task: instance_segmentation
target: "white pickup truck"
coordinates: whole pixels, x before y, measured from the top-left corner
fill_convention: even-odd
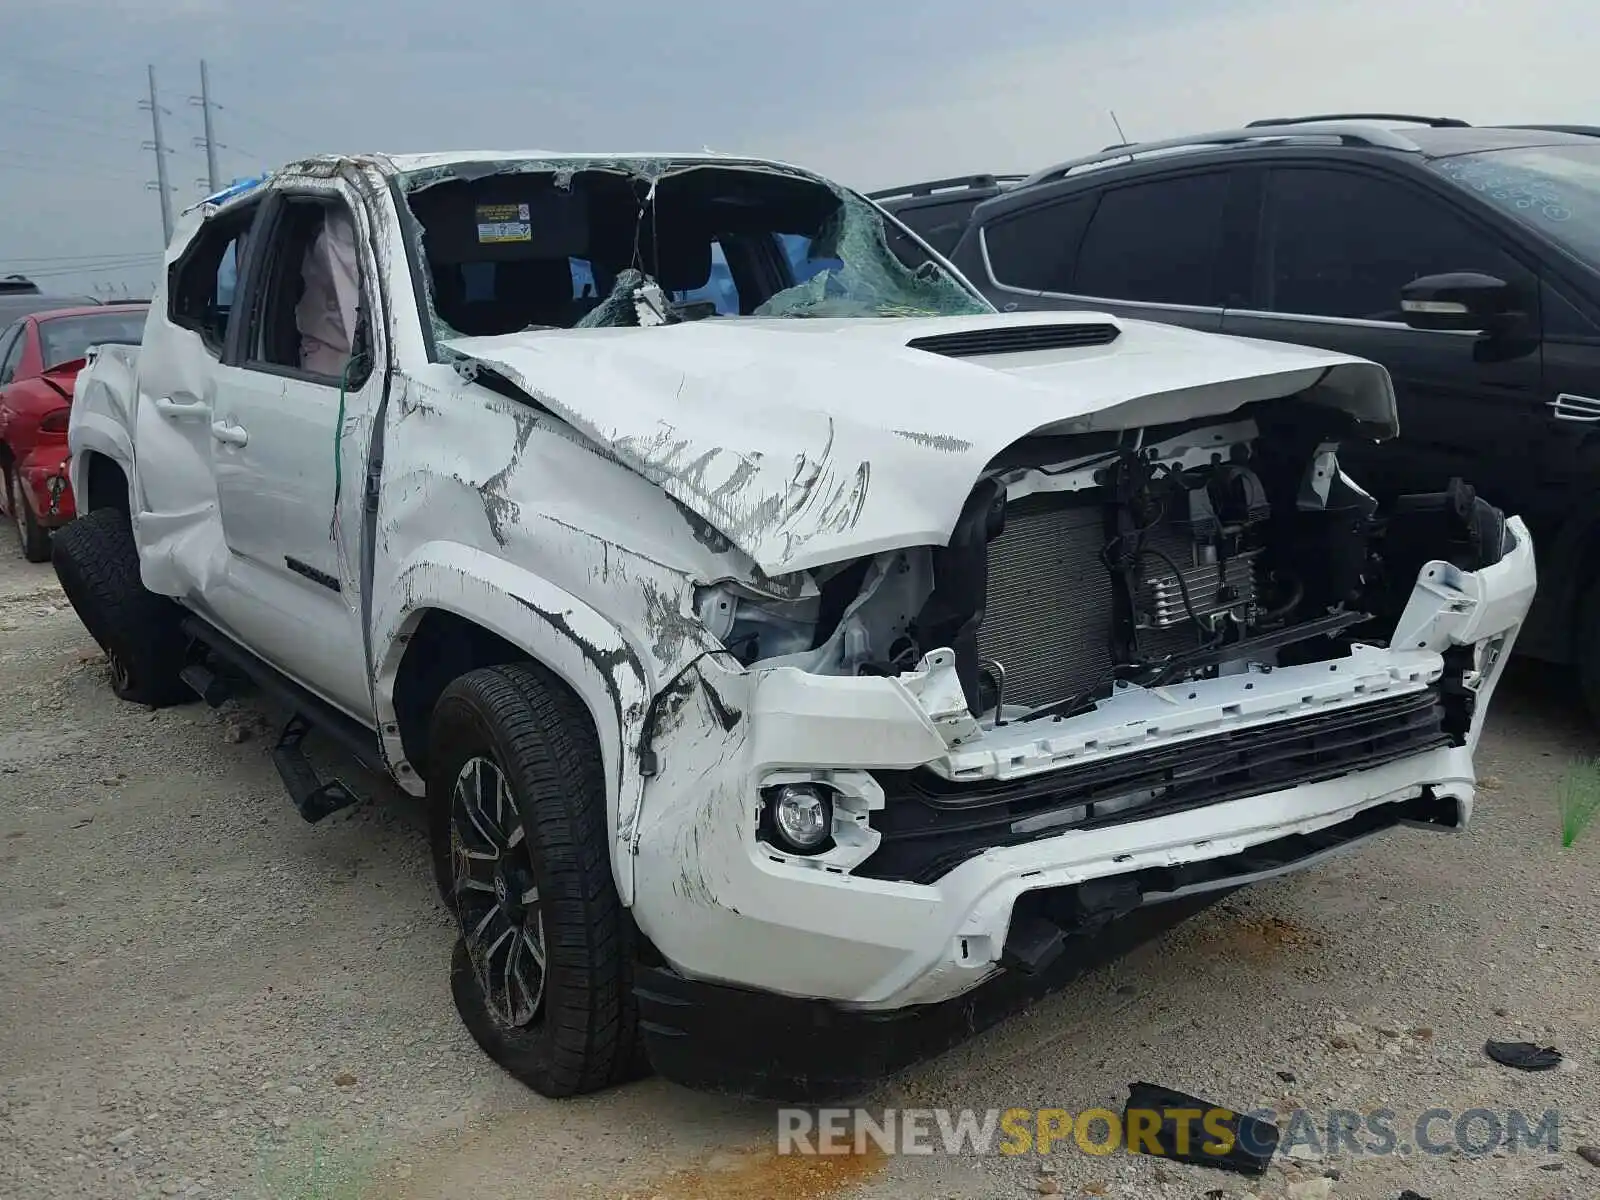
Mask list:
[[[503,1066],[547,1096],[592,1091],[650,1064],[683,1083],[748,1091],[847,1089],[912,1057],[940,1012],[969,1018],[989,985],[1061,978],[1118,917],[1308,866],[1394,826],[1462,829],[1474,802],[1473,756],[1490,697],[1536,588],[1528,531],[1454,480],[1385,514],[1337,465],[1338,442],[1392,435],[1396,410],[1385,370],[1349,356],[1080,313],[998,313],[939,256],[859,194],[798,168],[732,157],[456,153],[312,158],[207,199],[183,217],[139,347],[104,347],[78,379],[70,427],[71,483],[86,514],[55,536],[54,563],[71,603],[110,659],[117,693],[148,705],[221,698],[242,677],[280,696],[293,714],[274,756],[296,805],[312,821],[355,798],[309,766],[301,738],[327,734],[428,802],[439,887],[460,922],[452,991],[473,1036]]]

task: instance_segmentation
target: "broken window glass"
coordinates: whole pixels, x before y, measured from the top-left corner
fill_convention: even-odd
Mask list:
[[[439,337],[490,335],[542,328],[584,328],[639,325],[638,288],[655,284],[666,299],[666,321],[721,318],[878,317],[976,314],[994,311],[976,292],[941,265],[927,248],[865,199],[823,181],[782,167],[722,161],[591,161],[577,162],[513,162],[434,167],[401,179],[418,234],[415,250],[424,265],[425,315]]]

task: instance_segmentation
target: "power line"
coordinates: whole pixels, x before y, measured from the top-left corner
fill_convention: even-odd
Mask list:
[[[160,262],[163,256],[158,254],[145,254],[122,259],[76,265],[70,268],[55,268],[47,270],[24,269],[21,273],[33,280],[58,279],[83,275],[96,275],[111,272],[120,273],[126,271],[146,268],[152,264]]]
[[[102,166],[73,159],[6,147],[0,147],[0,171],[11,169],[27,171],[27,166],[15,167],[12,160],[40,163],[54,167],[58,171],[85,176],[133,180],[138,177],[134,172],[106,166]]]
[[[131,256],[136,252],[111,251],[94,254],[68,255],[18,256],[0,254],[0,263],[11,264],[59,264],[93,262],[118,259]]]
[[[7,60],[7,68],[20,65],[39,72],[43,75],[59,71],[86,79],[92,79],[125,95],[130,83],[108,73],[69,65],[52,60],[42,60],[36,55],[31,54],[26,58]],[[210,107],[216,112],[226,112],[234,121],[245,121],[272,135],[274,139],[286,139],[293,148],[302,147],[307,139],[304,132],[294,133],[233,103],[224,106],[213,99]],[[282,80],[276,78],[272,86],[281,86]],[[229,149],[227,145],[220,143],[218,149]],[[141,108],[147,107],[146,102],[141,102]],[[245,152],[234,146],[237,153]]]
[[[26,56],[20,56],[7,65],[11,66],[30,67],[41,73],[54,74],[66,74],[113,84],[119,87],[123,86],[121,82],[107,72],[97,71],[57,61],[45,61],[31,54]]]
[[[8,112],[22,112],[32,114],[18,123],[24,129],[42,121],[71,132],[86,132],[104,135],[109,132],[121,131],[108,128],[111,123],[67,110],[57,110],[34,105],[7,102],[5,106]]]
[[[277,138],[285,139],[294,147],[302,146],[305,140],[304,135],[291,133],[252,114],[238,110],[232,106],[213,102],[213,106],[219,111],[229,113],[236,121],[241,120],[254,125]]]

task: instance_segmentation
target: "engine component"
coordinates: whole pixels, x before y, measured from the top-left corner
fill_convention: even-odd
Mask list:
[[[1217,557],[1214,545],[1173,545],[1174,552],[1192,556],[1192,565],[1186,565],[1174,556],[1147,546],[1142,554],[1136,622],[1140,628],[1168,629],[1198,620],[1204,624],[1214,618],[1247,612],[1257,600],[1256,563],[1260,550],[1249,550],[1224,560]],[[1178,539],[1160,538],[1152,541],[1165,542]]]
[[[1131,548],[1124,551],[1132,582],[1133,624],[1136,630],[1172,630],[1196,627],[1215,637],[1228,619],[1242,627],[1251,619],[1260,589],[1256,562],[1262,551],[1254,541],[1255,530],[1272,515],[1263,482],[1246,466],[1235,461],[1185,475],[1172,474],[1144,485],[1133,498],[1133,506],[1142,517]],[[1152,647],[1146,637],[1139,647],[1147,656]]]
[[[1245,636],[1266,590],[1259,537],[1272,513],[1265,488],[1253,470],[1237,461],[1189,472],[1160,474],[1149,464],[1129,456],[1093,494],[1038,493],[1005,506],[1003,529],[986,547],[988,583],[976,648],[987,669],[979,714],[996,708],[1002,678],[1005,702],[1027,707],[1057,704],[1110,685],[1120,665],[1154,663],[1217,645],[1224,635]]]
[[[976,636],[980,657],[1002,664],[1005,702],[1029,707],[1059,700],[1112,678],[1112,629],[1115,581],[1100,558],[1106,541],[1104,496],[1088,501],[1064,494],[1039,494],[1007,505],[1004,532],[988,545],[988,590],[983,623]]]

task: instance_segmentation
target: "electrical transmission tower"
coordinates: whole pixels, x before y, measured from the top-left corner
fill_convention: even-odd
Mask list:
[[[203,136],[194,139],[195,148],[204,148],[206,153],[207,177],[203,185],[209,189],[207,194],[214,194],[221,189],[220,175],[218,167],[217,150],[224,148],[216,141],[212,116],[215,106],[210,97],[207,63],[201,59],[200,66],[200,95],[188,97],[190,104],[202,108]]]
[[[173,231],[171,199],[172,189],[168,183],[167,155],[171,153],[164,140],[161,121],[161,117],[166,110],[161,108],[157,95],[155,68],[152,64],[148,67],[149,99],[141,102],[140,108],[147,108],[151,115],[153,139],[143,144],[144,148],[153,150],[156,158],[156,180],[146,186],[158,192],[160,203],[163,231],[163,246],[170,244]]]

